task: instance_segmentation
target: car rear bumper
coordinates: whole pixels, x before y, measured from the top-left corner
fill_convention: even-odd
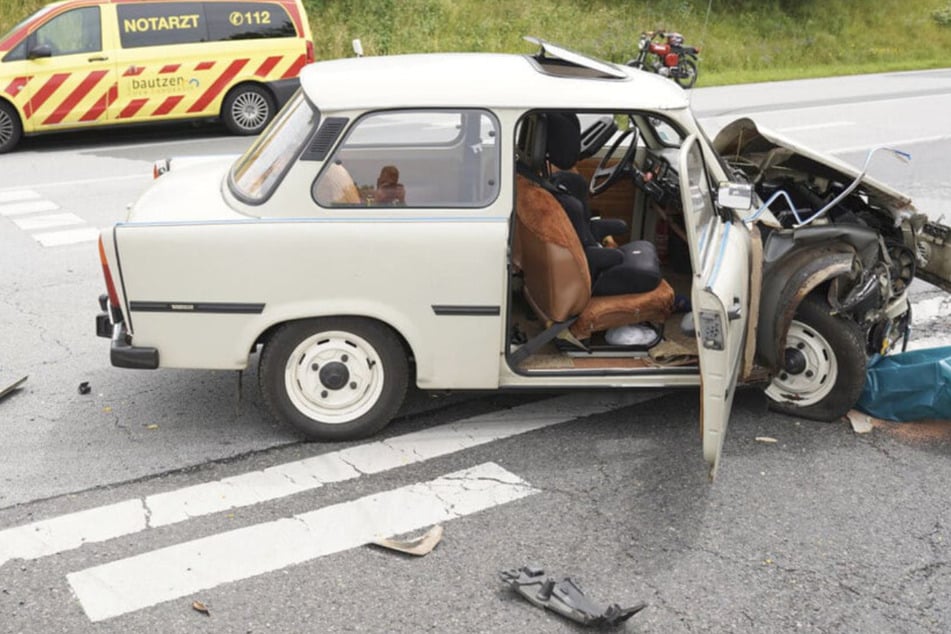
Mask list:
[[[116,367],[134,369],[157,369],[159,365],[159,356],[157,348],[133,346],[124,321],[120,318],[116,319],[111,318],[104,301],[104,297],[100,297],[100,306],[104,310],[96,316],[96,332],[97,336],[111,339],[110,356],[111,364]]]

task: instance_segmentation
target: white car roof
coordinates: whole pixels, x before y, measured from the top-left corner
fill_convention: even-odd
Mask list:
[[[481,53],[436,53],[372,57],[359,57],[319,62],[305,67],[300,74],[301,85],[306,95],[322,112],[403,107],[480,107],[526,109],[588,108],[618,111],[630,109],[668,110],[685,108],[688,104],[684,91],[672,82],[659,76],[619,65],[610,65],[621,78],[581,76],[595,74],[587,67],[560,60],[554,60],[563,73],[556,75],[547,73],[528,55]]]

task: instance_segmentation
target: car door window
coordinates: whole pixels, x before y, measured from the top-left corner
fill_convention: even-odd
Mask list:
[[[101,42],[101,32],[100,11],[98,7],[92,6],[71,10],[55,17],[37,29],[34,34],[35,42],[34,46],[50,46],[51,56],[56,56],[100,51],[102,47]]]
[[[498,122],[490,113],[478,110],[452,111],[390,111],[371,114],[357,121],[319,175],[313,187],[315,202],[324,207],[359,206],[379,207],[383,206],[480,208],[490,205],[498,195],[499,163]]]

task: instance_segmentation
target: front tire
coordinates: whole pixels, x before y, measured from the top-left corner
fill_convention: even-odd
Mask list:
[[[674,77],[675,82],[683,88],[688,89],[693,87],[697,80],[698,73],[696,65],[692,60],[684,58],[679,61],[678,66],[678,72],[676,77]]]
[[[336,441],[357,439],[372,435],[384,427],[397,412],[404,399],[408,382],[408,361],[402,345],[391,330],[378,322],[361,318],[319,318],[291,323],[280,327],[264,347],[260,362],[259,380],[263,397],[277,417],[295,427],[310,439]]]
[[[799,306],[786,338],[785,346],[785,366],[764,391],[771,400],[770,407],[777,411],[804,418],[823,421],[835,421],[845,415],[859,399],[866,380],[866,363],[865,342],[860,327],[850,320],[832,315],[826,301],[812,294]]]
[[[17,112],[12,106],[0,100],[0,153],[5,153],[11,151],[18,143],[22,136],[22,125]]]
[[[267,89],[253,84],[244,84],[236,87],[229,92],[222,104],[221,119],[228,130],[235,135],[255,135],[260,133],[267,125],[274,116],[276,110],[275,99]]]

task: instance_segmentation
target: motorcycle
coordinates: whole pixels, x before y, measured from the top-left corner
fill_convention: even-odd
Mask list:
[[[696,82],[698,73],[696,64],[700,48],[684,45],[684,39],[681,33],[657,31],[642,32],[639,39],[637,57],[628,61],[626,65],[636,68],[653,72],[672,79],[684,89],[691,88]]]

